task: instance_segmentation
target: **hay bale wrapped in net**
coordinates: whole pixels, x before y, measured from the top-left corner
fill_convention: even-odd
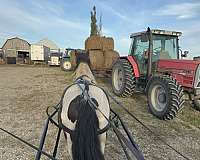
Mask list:
[[[103,51],[112,50],[114,50],[114,42],[113,38],[109,37],[102,37],[101,42],[102,40],[102,47]]]
[[[104,63],[104,68],[107,69],[112,69],[112,66],[115,61],[119,58],[119,53],[117,51],[111,50],[106,50],[108,51],[104,51],[104,56],[105,60]]]
[[[102,37],[98,36],[92,36],[88,38],[87,38],[85,42],[85,50],[101,50],[102,48],[102,42],[101,41]]]
[[[92,70],[98,70],[103,68],[104,64],[104,54],[102,50],[91,50],[89,51],[90,65]]]

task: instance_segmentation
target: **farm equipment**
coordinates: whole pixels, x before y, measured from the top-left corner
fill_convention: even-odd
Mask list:
[[[60,60],[61,54],[58,52],[52,52],[54,53],[50,53],[48,63],[49,66],[60,66]]]
[[[32,44],[31,47],[31,61],[35,62],[34,63],[34,64],[39,63],[47,63],[48,61],[48,57],[50,53],[50,48],[47,47],[43,45]]]
[[[190,96],[187,96],[197,110],[200,110],[200,61],[188,60],[183,60],[182,57],[186,57],[188,52],[182,52],[179,47],[179,37],[183,33],[179,32],[160,30],[151,30],[148,27],[147,31],[143,32],[136,33],[131,35],[130,38],[132,38],[132,44],[130,50],[130,54],[124,57],[120,57],[114,64],[112,70],[112,87],[115,94],[119,96],[124,97],[132,96],[134,92],[138,90],[146,93],[148,102],[148,107],[150,112],[155,116],[161,119],[165,120],[169,120],[174,118],[182,107],[186,98],[186,93]]]
[[[68,48],[67,49],[66,47],[65,52],[62,56],[61,63],[61,69],[64,71],[68,71],[72,70],[72,66],[70,58],[70,52],[73,51],[74,51],[74,49]]]

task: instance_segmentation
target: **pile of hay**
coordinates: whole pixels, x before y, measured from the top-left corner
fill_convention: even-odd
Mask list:
[[[106,50],[108,51],[104,51],[104,68],[107,69],[112,69],[112,66],[115,61],[119,58],[119,53],[117,51],[111,50]]]
[[[87,38],[85,42],[85,50],[104,50],[102,51],[109,50],[114,50],[114,42],[113,38],[108,37],[92,36],[88,38]]]
[[[90,65],[91,69],[94,70],[98,70],[103,68],[104,64],[104,54],[102,50],[89,50]]]
[[[119,57],[119,53],[115,51],[114,50],[114,42],[113,38],[109,37],[92,36],[88,38],[87,38],[85,42],[85,50],[88,51],[89,56],[91,64],[91,69],[93,70],[112,69],[112,65],[117,58]]]
[[[90,66],[92,70],[111,70],[112,68],[113,63],[119,58],[119,54],[118,52],[114,50],[114,42],[113,38],[109,37],[92,36],[88,38],[87,38],[85,42],[85,51],[89,54],[90,62]],[[73,68],[77,67],[76,66],[76,60],[75,51],[71,51],[70,56],[70,60]]]

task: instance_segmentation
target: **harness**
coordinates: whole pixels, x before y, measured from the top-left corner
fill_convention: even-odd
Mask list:
[[[129,156],[127,149],[127,147],[136,158],[138,160],[144,160],[143,154],[142,153],[139,149],[138,145],[136,143],[133,139],[130,133],[120,117],[119,116],[118,114],[111,109],[111,112],[114,116],[111,118],[106,117],[104,114],[92,100],[88,93],[90,84],[91,86],[96,86],[95,84],[84,79],[82,78],[87,75],[82,75],[84,76],[80,77],[76,80],[74,84],[78,85],[82,91],[82,97],[87,101],[88,101],[93,110],[98,110],[108,122],[108,123],[103,129],[99,129],[98,132],[98,134],[102,134],[108,130],[110,128],[112,128],[118,139],[121,145],[128,160],[129,160],[133,159]],[[60,109],[58,113],[59,121],[59,125],[63,130],[71,135],[73,134],[73,131],[67,127],[62,123],[61,115],[62,109],[62,104],[64,96],[67,90],[70,86],[66,88],[61,99]],[[122,125],[122,127],[124,130],[128,138],[128,139],[125,137],[117,127],[116,121],[116,117],[119,120]],[[104,89],[98,86],[104,93],[109,101],[109,97],[107,93],[106,93]],[[83,85],[84,87],[81,86]]]
[[[110,128],[112,128],[118,139],[126,156],[128,160],[130,160],[133,158],[129,156],[127,149],[128,148],[131,153],[135,156],[135,159],[140,160],[144,160],[144,159],[143,155],[126,126],[120,117],[115,111],[110,108],[111,114],[114,114],[109,119],[103,114],[93,102],[90,97],[88,93],[88,86],[93,85],[97,86],[93,83],[85,80],[82,78],[86,75],[83,75],[83,76],[76,80],[75,83],[67,87],[64,91],[60,102],[55,106],[53,106],[54,110],[50,115],[49,110],[50,106],[46,110],[47,117],[43,131],[40,141],[39,147],[37,147],[24,140],[8,131],[2,128],[0,128],[2,131],[10,135],[16,139],[31,147],[32,148],[37,151],[37,153],[35,157],[35,160],[40,160],[42,154],[46,156],[50,159],[56,160],[56,156],[60,138],[61,132],[62,130],[70,134],[73,134],[73,131],[64,125],[63,126],[61,118],[62,104],[64,94],[67,90],[71,86],[75,84],[79,85],[79,86],[82,91],[82,96],[91,103],[95,110],[99,110],[104,117],[105,117],[109,124],[107,125],[102,129],[98,131],[98,134],[101,134],[105,132]],[[187,157],[177,150],[171,146],[161,138],[154,132],[148,127],[144,124],[135,116],[124,107],[123,104],[118,101],[108,92],[107,92],[102,88],[98,86],[105,94],[109,101],[109,97],[119,106],[146,129],[151,133],[154,135],[162,142],[182,157],[187,160],[191,159]],[[42,150],[45,142],[45,140],[47,133],[49,122],[50,122],[55,125],[58,129],[58,131],[56,141],[53,152],[53,155],[51,155]],[[117,127],[119,122],[121,125],[126,135],[125,137]],[[58,122],[57,122],[53,119],[56,114],[58,114]],[[85,87],[83,89],[81,86],[82,83]]]
[[[90,98],[88,93],[89,89],[89,86],[97,86],[93,83],[83,79],[84,76],[87,76],[85,75],[82,76],[80,77],[75,81],[75,83],[69,86],[65,89],[61,98],[60,109],[59,107],[58,116],[58,122],[60,129],[61,127],[63,131],[69,133],[71,135],[72,135],[74,131],[63,124],[62,121],[61,114],[63,106],[63,99],[66,92],[70,87],[74,85],[78,85],[82,91],[82,92],[81,96],[86,100],[84,101],[88,101],[91,107],[97,106],[95,104],[91,104],[91,98]],[[98,129],[98,132],[97,130],[98,135],[105,133],[110,127],[109,122],[104,128],[100,129]],[[95,110],[97,110],[97,107],[94,107],[96,108],[92,108]],[[109,101],[109,99],[107,95],[108,94],[105,94],[108,99]],[[83,85],[84,87],[81,86]]]

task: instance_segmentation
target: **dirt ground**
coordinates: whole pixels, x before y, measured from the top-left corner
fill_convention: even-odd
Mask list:
[[[59,101],[63,91],[72,81],[71,72],[66,73],[58,67],[32,66],[0,65],[0,127],[4,128],[16,135],[37,146],[39,145],[39,141],[46,116],[46,107],[56,105]],[[187,104],[186,103],[183,110],[179,113],[177,118],[171,121],[161,121],[151,115],[148,111],[145,96],[137,94],[130,98],[118,98],[128,109],[131,112],[168,143],[190,159],[195,160],[200,160],[200,113],[196,111]],[[135,140],[138,144],[144,155],[146,160],[155,160],[159,159],[170,160],[181,160],[185,159],[166,146],[147,130],[139,124],[122,110],[118,107],[113,105],[112,107],[119,113],[130,130]],[[35,151],[1,131],[0,132],[0,159],[5,160],[11,160],[16,159],[25,160],[34,159]],[[111,129],[108,133],[108,139],[105,151],[105,157],[107,160],[114,159],[126,159],[115,136]],[[51,153],[55,142],[57,129],[52,124],[49,128],[47,140],[44,150]],[[62,134],[61,143],[59,147],[58,158],[61,159],[68,159],[65,142]],[[111,87],[108,79],[99,78],[97,81],[100,85],[109,90]],[[46,159],[43,155],[42,159]]]

